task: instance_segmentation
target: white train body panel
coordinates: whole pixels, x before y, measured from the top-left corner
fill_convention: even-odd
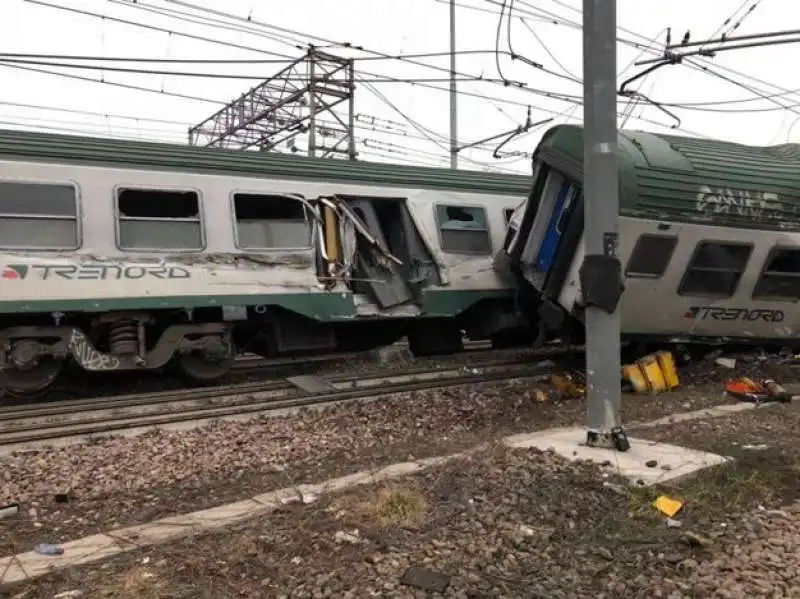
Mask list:
[[[74,251],[0,251],[0,265],[28,267],[22,281],[9,272],[0,281],[2,301],[116,299],[182,296],[239,296],[295,293],[350,294],[341,283],[327,291],[319,283],[314,262],[315,249],[278,251],[248,251],[246,255],[264,258],[257,260],[231,258],[245,253],[236,247],[232,203],[232,193],[297,194],[309,199],[338,194],[376,198],[405,198],[412,216],[448,283],[425,290],[499,290],[503,284],[492,268],[492,255],[479,256],[443,252],[434,213],[437,204],[484,207],[493,248],[501,248],[505,231],[505,211],[516,207],[522,199],[518,196],[489,195],[446,191],[242,177],[123,168],[64,165],[38,162],[0,161],[0,180],[30,183],[72,184],[78,189],[81,247]],[[196,191],[199,195],[204,227],[204,248],[201,252],[120,250],[116,241],[115,192],[119,188]],[[359,298],[360,311],[381,312],[368,298]]]

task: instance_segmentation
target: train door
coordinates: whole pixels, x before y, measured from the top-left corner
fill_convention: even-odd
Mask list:
[[[570,210],[575,196],[576,188],[569,180],[564,180],[559,188],[538,254],[536,262],[537,270],[543,273],[548,273],[554,261]]]
[[[389,246],[374,209],[369,200],[355,199],[343,202],[338,206],[354,224],[360,238],[372,246],[371,251],[364,248],[357,252],[356,275],[354,283],[354,291],[369,291],[382,309],[410,302],[412,295],[407,283],[401,275],[400,270],[403,262],[390,253]]]
[[[338,261],[344,268],[347,281],[354,293],[370,296],[380,308],[385,309],[411,303],[422,304],[421,288],[439,274],[429,249],[420,235],[404,199],[346,196],[332,196],[321,200],[336,217],[329,220],[338,224],[328,226],[325,235],[326,240],[337,239],[340,252],[334,251],[334,247],[326,248],[329,261]]]

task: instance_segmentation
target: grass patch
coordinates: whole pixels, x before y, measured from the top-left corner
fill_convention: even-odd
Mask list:
[[[800,486],[797,481],[800,474],[800,458],[774,452],[763,451],[737,456],[734,461],[705,469],[688,479],[673,485],[656,485],[652,487],[631,487],[629,491],[629,512],[635,516],[663,517],[653,505],[653,501],[661,494],[683,501],[684,507],[675,518],[693,520],[721,520],[732,514],[748,511],[761,506],[779,506],[796,500],[800,495]]]
[[[344,504],[339,502],[334,511],[345,512],[366,523],[383,529],[398,528],[411,528],[419,526],[424,520],[428,510],[428,502],[424,494],[413,485],[397,483],[382,485],[368,491],[366,497],[361,494],[345,499]]]

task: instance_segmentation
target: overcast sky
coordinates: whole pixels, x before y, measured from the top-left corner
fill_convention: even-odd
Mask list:
[[[299,57],[307,44],[347,43],[390,54],[444,52],[449,49],[449,12],[442,0],[292,0],[184,0],[61,0],[35,0],[111,17],[82,15],[23,0],[2,0],[0,52],[186,59],[281,59],[281,55]],[[253,65],[116,63],[112,66],[163,70],[251,75],[252,79],[219,79],[77,70],[41,65],[1,63],[0,68],[0,127],[87,133],[186,143],[186,130],[283,66],[276,63]],[[641,90],[658,102],[672,104],[730,103],[669,109],[680,118],[680,130],[670,130],[676,121],[653,106],[637,106],[623,124],[627,128],[721,138],[755,145],[799,141],[800,93],[784,93],[800,87],[795,65],[800,64],[800,44],[732,51],[695,62],[710,71],[686,65],[665,67],[643,80]],[[502,77],[527,84],[528,91],[481,81],[459,82],[459,138],[465,144],[509,130],[524,122],[528,104],[534,121],[555,116],[555,122],[580,122],[582,106],[536,92],[581,96],[582,49],[580,0],[515,0],[510,35],[512,51],[544,66],[549,73],[501,56]],[[445,70],[436,70],[395,60],[371,60],[356,64],[358,77],[375,80],[376,75],[405,79],[425,79],[443,91],[405,83],[358,84],[356,98],[358,150],[362,159],[446,166],[449,128],[447,81],[448,57],[417,59]],[[642,67],[629,66],[648,47],[662,49],[669,26],[675,42],[689,29],[695,41],[733,29],[739,18],[724,26],[725,20],[756,5],[731,35],[790,29],[800,24],[800,4],[795,0],[618,0],[620,82]],[[501,0],[458,0],[457,48],[488,52],[459,56],[458,67],[464,78],[476,76],[499,80],[494,51]],[[494,160],[491,147],[462,152],[461,168],[489,168],[529,172],[529,160],[523,155]],[[502,151],[532,153],[544,127],[512,140]],[[98,81],[129,84],[196,98],[190,99],[111,86]],[[99,82],[83,81],[27,70],[18,67],[73,74]],[[344,56],[375,56],[330,45],[325,50]],[[503,23],[499,50],[509,52],[508,28]],[[112,17],[166,30],[159,31],[117,22]],[[249,21],[215,15],[198,9],[211,8]],[[281,32],[264,25],[281,27],[296,33]],[[769,100],[758,95],[779,95]]]

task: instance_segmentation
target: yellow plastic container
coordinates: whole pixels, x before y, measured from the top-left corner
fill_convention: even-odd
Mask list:
[[[667,388],[671,390],[677,388],[680,384],[674,357],[671,352],[665,351],[656,352],[656,357],[665,380]]]
[[[622,369],[624,378],[629,381],[630,381],[634,388],[634,391],[638,393],[645,393],[649,391],[649,386],[644,374],[638,364],[624,365]]]
[[[667,390],[667,384],[658,359],[655,354],[651,354],[642,358],[637,361],[647,381],[650,392],[657,393],[662,392]]]
[[[622,366],[622,376],[631,382],[636,393],[658,393],[673,389],[679,386],[679,379],[673,355],[666,350],[642,357],[634,363]]]

